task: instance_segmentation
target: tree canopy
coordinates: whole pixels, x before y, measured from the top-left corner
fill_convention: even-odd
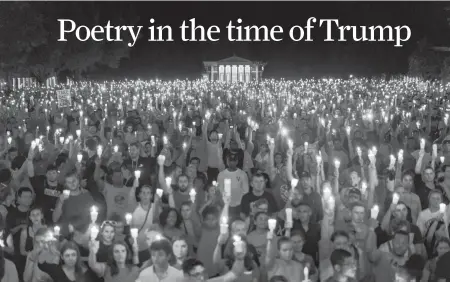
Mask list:
[[[117,69],[122,58],[126,58],[129,54],[130,49],[127,45],[128,38],[120,42],[96,42],[89,40],[82,43],[69,35],[66,42],[58,42],[59,30],[58,19],[71,19],[79,25],[93,26],[98,25],[104,26],[109,19],[113,25],[134,25],[138,20],[133,11],[129,10],[128,6],[122,3],[68,2],[0,2],[0,71],[7,75],[13,74],[30,75],[42,82],[47,78],[53,75],[58,75],[63,72],[76,77],[99,66],[105,66]]]

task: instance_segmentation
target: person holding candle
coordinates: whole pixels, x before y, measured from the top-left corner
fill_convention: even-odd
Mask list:
[[[257,252],[259,259],[264,258],[265,256],[265,252],[267,241],[267,236],[268,222],[269,216],[264,212],[257,212],[254,216],[255,229],[248,233],[246,238],[249,244],[254,246]]]
[[[219,173],[220,169],[224,167],[222,159],[222,140],[219,140],[217,131],[213,130],[208,133],[208,127],[209,121],[205,120],[203,124],[202,131],[203,140],[204,144],[207,154],[207,168],[208,166],[207,172],[209,184],[213,181],[217,180]],[[229,134],[228,131],[227,129],[227,134]]]
[[[316,267],[316,263],[313,258],[313,257],[303,252],[305,242],[306,238],[305,233],[300,230],[295,230],[291,232],[291,238],[293,245],[293,259],[297,261],[303,265],[309,274],[305,276],[305,281],[308,276],[308,280],[312,282],[317,282],[319,277],[318,275],[318,271]],[[304,272],[305,274],[305,269]]]
[[[215,262],[216,249],[220,238],[224,237],[224,242],[228,237],[228,230],[226,234],[221,234],[220,221],[220,211],[215,206],[211,206],[204,209],[202,213],[202,229],[197,252],[197,258],[203,263],[207,273],[208,277],[213,277],[219,274],[219,270],[218,266]],[[221,260],[221,252],[218,257],[217,261]],[[227,224],[228,226],[228,217],[225,218]],[[211,254],[211,250],[215,250],[213,254]]]
[[[432,255],[433,249],[434,251],[435,242],[438,237],[448,237],[448,210],[445,204],[442,203],[442,193],[438,190],[434,190],[429,193],[428,200],[429,206],[430,207],[420,212],[417,222],[417,226],[418,226],[422,234],[425,239],[425,246],[427,250],[429,255]]]
[[[231,194],[231,199],[229,207],[230,217],[233,218],[239,218],[246,207],[244,207],[245,203],[244,196],[249,192],[249,186],[247,174],[242,170],[237,167],[238,160],[237,155],[233,154],[229,154],[227,159],[227,163],[228,167],[224,170],[219,173],[217,178],[218,188],[222,195],[226,195],[225,186],[225,180],[231,180],[231,185],[229,185]],[[248,209],[247,214],[248,216]]]
[[[253,208],[255,202],[261,199],[266,199],[268,204],[268,214],[270,215],[275,214],[278,210],[277,204],[275,199],[272,193],[268,192],[265,188],[266,188],[266,180],[262,174],[255,174],[252,178],[252,188],[251,192],[246,193],[242,198],[241,203],[241,218],[247,218],[250,214]]]
[[[76,230],[84,234],[91,222],[91,208],[97,204],[90,192],[82,189],[81,190],[79,178],[76,172],[73,172],[66,175],[65,182],[66,189],[70,191],[70,198],[65,195],[61,195],[56,204],[56,206],[53,212],[53,221],[61,223],[60,224],[63,237],[67,232],[67,227],[69,223],[73,225]],[[97,220],[102,220],[102,217]]]
[[[29,252],[33,249],[33,244],[35,235],[38,230],[47,227],[44,223],[43,213],[40,207],[35,206],[30,208],[29,215],[29,222],[26,228],[21,230],[20,239],[20,252],[22,256],[27,256]]]
[[[99,250],[99,241],[90,241],[90,251],[88,263],[90,268],[96,273],[98,277],[104,277],[104,282],[134,282],[139,275],[139,269],[137,265],[139,262],[137,245],[132,246],[135,250],[131,251],[126,243],[122,242],[117,242],[111,245],[111,246],[108,250],[108,258],[107,262],[97,262],[97,253]]]
[[[411,214],[413,222],[416,222],[420,211],[422,211],[421,202],[417,194],[413,193],[414,187],[414,179],[415,173],[409,169],[408,171],[404,172],[401,178],[401,184],[395,188],[395,192],[400,195],[400,200],[406,203],[411,210]],[[384,206],[388,208],[390,204],[389,201],[389,197],[387,197],[386,200],[389,204]]]
[[[45,254],[49,252],[57,251],[55,246],[48,244],[47,239],[51,230],[47,228],[42,228],[37,230],[34,236],[33,244],[33,248],[29,253],[28,251],[27,260],[23,275],[23,282],[52,282],[50,276],[46,273],[40,270],[37,265],[38,256],[43,257],[50,254]]]
[[[201,235],[201,221],[199,215],[195,211],[195,203],[189,202],[183,202],[180,209],[180,214],[182,218],[182,222],[181,226],[184,231],[189,246],[189,250],[190,254],[195,253],[198,247],[198,243]]]
[[[436,242],[433,254],[436,255],[427,261],[423,270],[422,276],[422,280],[420,281],[437,281],[436,277],[437,263],[440,258],[445,254],[449,252],[450,252],[450,241],[449,239],[445,237],[440,237]],[[446,267],[448,268],[448,264]]]
[[[430,166],[425,167],[425,168],[422,172],[421,167],[421,162],[417,161],[415,172],[414,185],[416,193],[421,201],[421,205],[422,209],[428,209],[428,194],[432,191],[437,188],[435,184],[435,174],[434,169]]]

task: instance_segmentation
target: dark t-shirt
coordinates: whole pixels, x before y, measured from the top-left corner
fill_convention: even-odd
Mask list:
[[[10,209],[7,215],[6,219],[7,229],[10,230],[18,226],[23,224],[26,225],[28,224],[28,210],[27,212],[23,212],[18,209],[18,208],[15,207]],[[17,247],[20,246],[20,237],[21,231],[17,231],[13,236],[13,243],[15,247],[15,253],[20,253],[20,249]]]
[[[242,197],[241,204],[241,210],[246,216],[250,216],[251,207],[254,202],[260,199],[266,199],[268,202],[268,213],[271,214],[275,213],[278,209],[276,201],[274,197],[270,192],[264,191],[264,192],[261,196],[257,196],[252,193],[254,192],[249,192]]]
[[[37,206],[41,207],[43,211],[46,222],[48,223],[52,222],[52,214],[56,204],[57,200],[60,196],[64,189],[64,188],[61,184],[57,184],[57,186],[50,186],[47,181],[45,176],[41,175],[42,176],[35,176],[29,179],[32,186],[35,192],[36,196],[35,202]]]

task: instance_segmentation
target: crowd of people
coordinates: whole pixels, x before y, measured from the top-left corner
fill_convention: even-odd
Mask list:
[[[406,77],[388,80],[357,78],[344,79],[264,80],[259,82],[226,84],[221,82],[138,80],[60,84],[55,87],[26,88],[2,93],[0,109],[0,282],[148,282],[216,281],[221,282],[312,282],[393,281],[440,282],[450,279],[449,203],[450,199],[450,141],[447,85]],[[68,88],[70,95],[62,102],[55,92]]]

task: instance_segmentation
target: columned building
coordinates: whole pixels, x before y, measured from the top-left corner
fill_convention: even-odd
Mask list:
[[[256,62],[251,61],[237,56],[233,56],[219,61],[205,61],[203,62],[205,69],[204,78],[213,81],[220,81],[229,83],[236,82],[243,82],[260,81],[262,78],[262,76],[266,63]]]

